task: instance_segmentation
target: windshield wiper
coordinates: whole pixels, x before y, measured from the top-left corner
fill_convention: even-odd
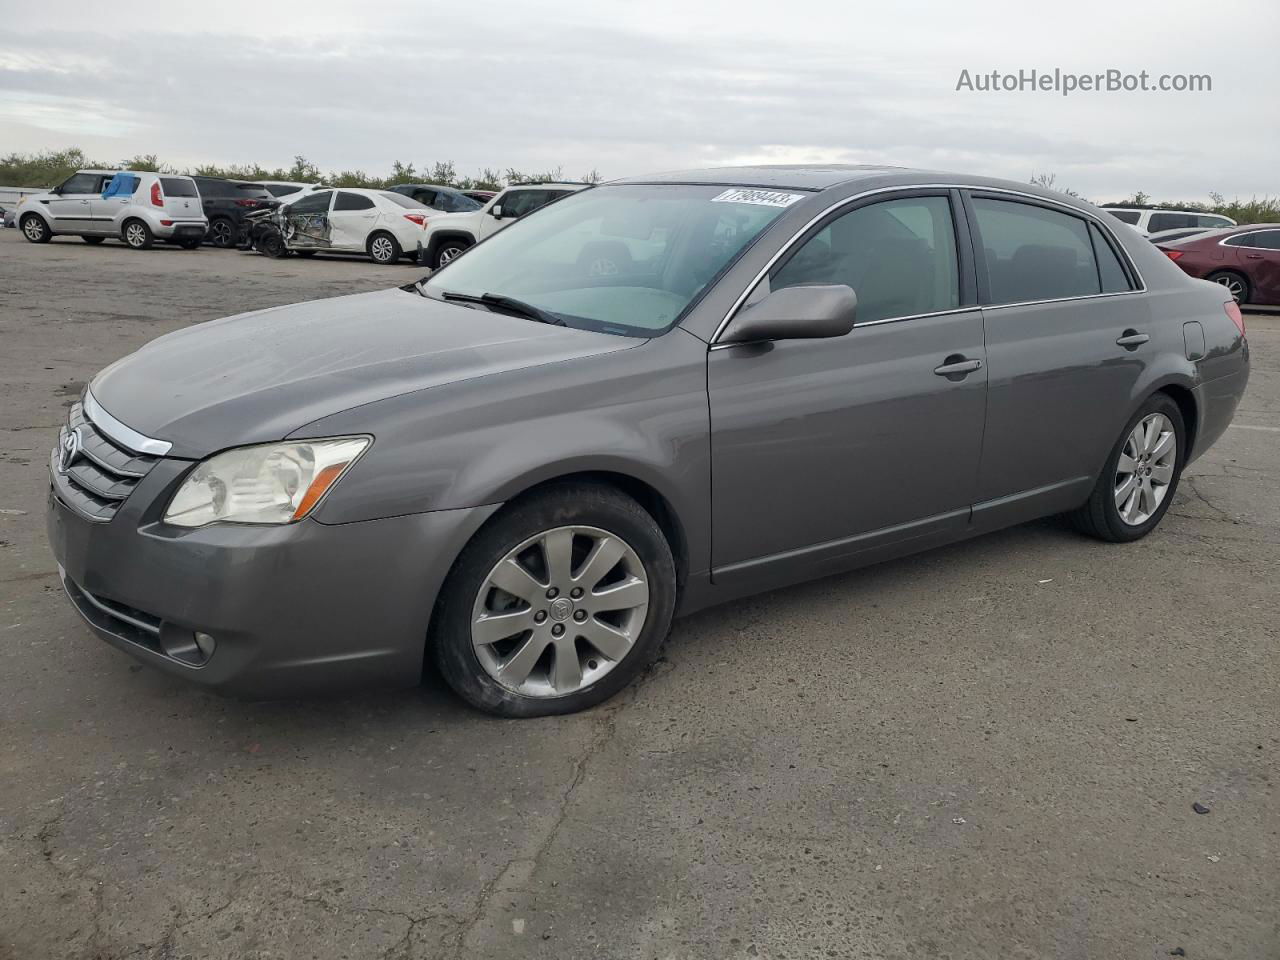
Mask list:
[[[440,297],[447,301],[473,303],[500,308],[536,321],[552,325],[567,326],[566,320],[556,314],[521,300],[503,295],[486,292],[478,296],[446,291],[440,291]]]

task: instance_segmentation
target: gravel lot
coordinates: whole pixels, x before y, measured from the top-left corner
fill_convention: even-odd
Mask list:
[[[61,594],[43,532],[47,450],[83,382],[108,362],[167,330],[252,308],[384,287],[416,277],[415,269],[333,259],[273,261],[232,251],[160,249],[144,253],[64,239],[38,248],[0,230],[0,957],[6,958],[556,958],[1162,958],[1181,946],[1189,959],[1280,957],[1280,808],[1275,771],[1280,739],[1280,315],[1249,315],[1255,370],[1235,427],[1189,473],[1163,526],[1143,543],[1118,548],[1082,539],[1056,522],[1038,523],[888,565],[779,592],[679,622],[663,658],[642,683],[602,709],[570,718],[504,723],[466,710],[433,678],[420,690],[319,701],[249,704],[216,698],[139,666],[91,636]]]

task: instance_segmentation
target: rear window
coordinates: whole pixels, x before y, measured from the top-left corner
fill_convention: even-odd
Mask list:
[[[334,211],[353,211],[371,209],[375,206],[372,199],[363,195],[346,192],[339,192],[333,207]]]
[[[1140,217],[1140,211],[1110,210],[1106,211],[1126,224],[1136,225]]]
[[[270,194],[276,197],[284,197],[299,192],[302,188],[297,186],[282,184],[267,184],[266,189]]]
[[[382,191],[380,195],[385,198],[402,207],[410,209],[430,209],[418,201],[402,195],[388,191]]]
[[[161,177],[160,180],[163,192],[167,197],[195,198],[199,196],[193,181],[189,178]]]
[[[260,199],[271,199],[271,193],[263,187],[251,184],[235,184],[235,195],[247,198]]]

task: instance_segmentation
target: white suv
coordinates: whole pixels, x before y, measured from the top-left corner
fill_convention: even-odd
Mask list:
[[[1197,227],[1205,230],[1236,226],[1236,222],[1225,216],[1194,211],[1184,211],[1164,209],[1132,208],[1117,206],[1103,206],[1102,209],[1123,222],[1132,226],[1145,236],[1172,229]]]
[[[566,195],[584,189],[588,184],[555,182],[512,185],[499,193],[478,210],[459,213],[429,212],[417,244],[417,260],[421,265],[436,269],[467,249],[521,217]]]
[[[110,237],[119,238],[133,249],[147,249],[158,239],[192,250],[200,244],[209,226],[195,182],[188,176],[174,176],[138,171],[81,170],[50,191],[25,197],[17,210],[18,225],[29,242],[44,243],[58,235],[81,236],[87,243],[99,243]]]

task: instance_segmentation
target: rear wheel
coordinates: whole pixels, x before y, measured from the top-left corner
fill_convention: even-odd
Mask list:
[[[131,249],[142,250],[148,249],[154,244],[154,238],[151,230],[145,222],[136,219],[132,219],[125,222],[122,228],[122,239]]]
[[[377,232],[370,237],[367,243],[367,253],[372,261],[379,264],[392,264],[401,258],[402,251],[396,239],[387,232]]]
[[[1113,450],[1089,500],[1071,515],[1072,522],[1082,532],[1109,542],[1126,542],[1140,539],[1156,527],[1169,508],[1177,488],[1186,454],[1185,429],[1180,408],[1167,394],[1157,393],[1148,399],[1129,422]]]
[[[234,246],[236,242],[236,231],[231,221],[226,218],[217,218],[210,222],[208,240],[215,246],[221,248],[229,248]]]
[[[1234,271],[1224,270],[1209,275],[1206,279],[1224,286],[1238,304],[1243,304],[1249,301],[1251,290],[1248,278]]]
[[[508,717],[527,717],[575,712],[603,702],[629,684],[652,659],[669,630],[676,596],[675,567],[670,548],[655,519],[633,500],[609,488],[580,484],[555,485],[509,506],[490,521],[461,554],[443,590],[434,633],[434,655],[443,677],[460,696],[481,710]]]
[[[33,213],[23,217],[20,225],[24,236],[30,243],[46,243],[51,239],[52,233],[49,227],[39,215]]]
[[[81,238],[86,244],[94,245],[102,243],[105,238],[101,236],[84,236]]]
[[[433,267],[437,270],[468,249],[471,244],[461,239],[450,239],[441,243],[436,252]]]

